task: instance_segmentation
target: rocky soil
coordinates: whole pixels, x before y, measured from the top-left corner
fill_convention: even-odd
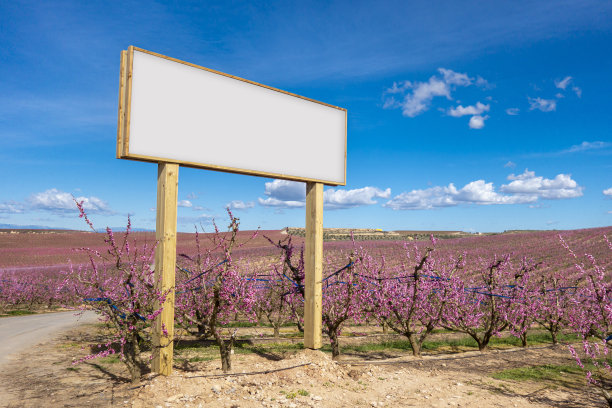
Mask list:
[[[572,362],[564,347],[535,347],[527,349],[499,350],[487,353],[467,352],[457,354],[431,355],[419,360],[407,355],[385,360],[364,360],[363,356],[346,356],[334,362],[329,355],[320,351],[304,350],[283,354],[274,353],[240,354],[233,355],[233,372],[227,376],[221,372],[219,360],[181,364],[169,378],[148,374],[136,386],[127,381],[122,364],[94,360],[75,366],[71,362],[89,351],[82,346],[92,341],[93,326],[84,326],[44,343],[4,365],[0,378],[0,406],[13,407],[154,407],[288,407],[568,407],[604,407],[603,400],[594,388],[565,383],[495,380],[490,374],[507,368],[546,364],[568,364]]]

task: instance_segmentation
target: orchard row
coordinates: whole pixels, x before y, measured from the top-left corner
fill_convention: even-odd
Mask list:
[[[585,338],[584,351],[595,361],[607,348],[605,341],[612,332],[612,280],[606,269],[612,261],[612,245],[605,235],[610,229],[588,231],[523,233],[449,240],[411,243],[383,242],[344,242],[327,245],[323,282],[323,330],[329,339],[334,357],[340,353],[339,337],[346,322],[374,322],[406,337],[415,356],[419,356],[423,343],[434,330],[441,328],[468,334],[476,341],[480,350],[486,350],[491,339],[505,331],[520,338],[525,346],[527,330],[537,325],[549,331],[555,343],[560,331],[572,330]],[[231,353],[237,329],[228,328],[236,318],[271,324],[277,336],[281,326],[292,322],[301,330],[303,325],[304,279],[303,248],[292,243],[291,236],[271,242],[269,248],[243,250],[245,243],[238,240],[239,220],[229,213],[228,233],[195,234],[195,252],[178,256],[175,294],[175,325],[180,333],[190,333],[200,339],[213,338],[219,346],[224,371],[231,369]],[[31,308],[81,304],[94,309],[114,328],[113,334],[92,358],[119,352],[135,380],[146,363],[142,352],[166,345],[151,345],[151,324],[160,312],[159,306],[170,294],[156,289],[153,269],[154,245],[139,244],[131,239],[129,221],[126,231],[118,237],[107,229],[105,251],[83,249],[91,259],[88,264],[76,266],[62,274],[37,273],[4,275],[0,277],[0,307],[6,309],[21,306]]]

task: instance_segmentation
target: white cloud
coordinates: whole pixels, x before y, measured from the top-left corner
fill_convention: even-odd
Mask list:
[[[606,148],[612,146],[612,143],[600,141],[589,142],[584,140],[581,144],[572,146],[568,149],[561,152],[564,153],[573,153]]]
[[[179,217],[177,219],[177,224],[186,226],[187,225],[205,224],[206,225],[211,223],[214,218],[212,215],[204,213],[197,216]]]
[[[264,194],[270,197],[285,201],[301,201],[305,200],[306,192],[306,184],[301,182],[276,179],[271,182],[266,182]]]
[[[177,203],[178,207],[190,208],[194,205],[188,200],[182,200]]]
[[[452,182],[447,186],[439,186],[418,190],[414,190],[397,195],[382,206],[397,210],[419,210],[457,206],[463,204],[490,205],[534,203],[540,199],[561,199],[578,197],[582,195],[582,189],[569,175],[559,174],[553,180],[535,176],[534,172],[526,171],[522,174],[517,176],[512,174],[507,178],[513,181],[506,185],[502,185],[500,189],[502,193],[496,192],[493,183],[482,180],[473,181],[458,190]]]
[[[20,203],[12,201],[8,202],[0,203],[0,213],[4,213],[15,214],[22,213],[24,210],[24,205],[21,203]]]
[[[506,114],[511,116],[515,116],[519,114],[520,110],[519,108],[509,108],[505,110]]]
[[[275,179],[274,181],[265,183],[265,189],[264,194],[268,196],[267,198],[258,198],[259,205],[282,208],[300,208],[305,206],[306,191],[305,190],[305,183]],[[389,198],[391,194],[391,189],[382,190],[378,188],[370,186],[352,190],[336,189],[329,189],[324,191],[324,205],[330,209],[339,209],[350,208],[359,206],[376,204],[375,198]]]
[[[483,128],[485,124],[484,125],[485,120],[489,118],[489,116],[484,116],[476,115],[471,117],[469,123],[469,127],[472,129],[479,129]]]
[[[306,188],[305,183],[285,180],[276,179],[271,182],[266,182],[264,194],[268,196],[266,199],[258,198],[259,205],[271,207],[290,208],[297,208],[304,207],[305,205]]]
[[[516,163],[512,162],[513,161],[509,161],[503,166],[506,168],[512,168],[516,167]]]
[[[265,198],[267,199],[258,198],[259,204],[265,206],[270,207],[293,208],[300,208],[305,206],[305,201],[284,200],[280,200],[276,198],[272,197]]]
[[[31,196],[28,200],[29,207],[32,209],[56,212],[68,212],[77,211],[76,205],[71,194],[53,188],[40,193],[37,193]],[[112,213],[106,202],[94,196],[88,197],[75,197],[78,202],[82,201],[84,210],[91,213]]]
[[[407,91],[411,89],[412,85],[410,81],[402,81],[398,82],[394,82],[391,88],[387,89],[386,92],[388,94],[393,94],[402,93]]]
[[[611,198],[612,198],[612,187],[609,188],[605,190],[603,190],[603,194]]]
[[[591,142],[587,141],[583,141],[581,144],[573,145],[567,149],[547,152],[538,153],[534,153],[523,156],[525,157],[538,158],[547,157],[554,157],[587,152],[599,150],[604,150],[603,154],[609,153],[612,146],[612,142],[596,141]]]
[[[428,209],[453,206],[457,205],[456,201],[452,199],[456,189],[452,183],[447,187],[440,187],[438,186],[422,190],[414,190],[402,193],[396,196],[382,206],[390,208],[394,210],[409,210]]]
[[[535,199],[526,197],[517,197],[500,195],[494,191],[493,183],[487,183],[483,180],[477,180],[467,184],[458,190],[453,183],[443,187],[437,186],[422,190],[416,190],[398,195],[383,205],[396,210],[412,210],[429,209],[456,206],[462,204],[477,204],[481,205],[525,203],[535,201]]]
[[[476,105],[469,105],[465,107],[458,105],[457,107],[449,109],[448,114],[453,117],[459,117],[467,115],[480,115],[484,112],[488,112],[490,109],[490,105],[486,105],[481,103],[482,102],[477,102]]]
[[[487,183],[483,180],[478,180],[469,183],[460,190],[458,190],[455,197],[457,201],[462,202],[478,204],[508,204],[520,202],[527,202],[534,201],[531,199],[521,199],[514,197],[500,195],[494,191],[493,183]]]
[[[534,110],[538,109],[544,112],[550,112],[556,110],[556,100],[551,99],[535,98],[527,97],[530,105],[530,110]]]
[[[229,203],[225,206],[233,210],[240,210],[252,208],[256,205],[254,202],[246,202],[246,203],[240,200],[234,200]]]
[[[467,74],[463,73],[458,73],[454,71],[448,69],[442,68],[437,69],[443,75],[444,83],[460,86],[468,86],[472,84],[473,79],[468,76]]]
[[[561,80],[557,80],[555,81],[555,85],[556,87],[565,91],[568,87],[569,85],[574,83],[573,79],[571,76],[567,76]],[[579,98],[581,97],[582,93],[582,89],[577,86],[574,84],[571,88],[577,96]],[[561,98],[564,96],[561,94],[557,94],[557,98]]]
[[[450,100],[452,88],[460,86],[465,87],[473,84],[475,80],[464,73],[460,73],[444,68],[438,68],[439,75],[435,75],[429,78],[428,82],[414,82],[406,81],[392,84],[394,85],[385,91],[385,95],[404,95],[403,99],[398,101],[395,96],[387,97],[384,102],[383,108],[401,108],[403,116],[414,117],[428,110],[434,97],[444,97]],[[479,78],[476,82],[483,87],[486,83],[486,80]]]
[[[413,93],[407,95],[401,104],[402,110],[402,115],[410,117],[414,117],[428,110],[432,99],[437,96],[444,96],[450,99],[450,88],[446,83],[432,76],[428,82],[424,83],[417,83],[414,87]]]
[[[383,191],[375,187],[368,186],[359,189],[347,190],[339,190],[329,189],[324,192],[324,204],[327,208],[332,209],[349,208],[366,205],[372,205],[378,203],[373,198],[383,198],[388,199],[391,195],[391,189],[389,188]]]
[[[479,76],[477,76],[475,83],[475,85],[481,87],[485,89],[490,89],[494,87],[485,79]]]
[[[187,199],[194,200],[198,198],[198,195],[194,192],[192,192],[187,195]]]
[[[560,89],[565,90],[569,84],[572,80],[572,78],[571,76],[567,76],[561,80],[555,80],[555,86]]]
[[[512,180],[510,183],[501,187],[501,192],[525,196],[533,196],[545,199],[559,199],[574,198],[582,196],[583,187],[579,186],[576,181],[572,179],[570,175],[563,174],[559,174],[553,179],[547,179],[540,176],[536,176],[534,172],[527,169],[522,174],[518,175],[512,174],[508,176],[508,180]]]

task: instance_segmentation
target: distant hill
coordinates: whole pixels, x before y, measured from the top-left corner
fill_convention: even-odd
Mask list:
[[[153,229],[139,228],[131,228],[131,231],[136,232],[155,232],[155,230]],[[124,232],[126,229],[125,225],[121,227],[111,227],[112,232]],[[97,232],[104,233],[106,232],[106,227],[102,228],[100,228],[96,229]]]
[[[5,224],[0,224],[0,229],[19,230],[69,230],[66,228],[54,228],[46,226],[36,225],[27,225]]]
[[[57,227],[53,227],[37,225],[27,225],[5,224],[0,224],[0,230],[25,231],[66,231],[83,231],[88,232],[91,230],[76,230],[67,228]],[[155,232],[151,229],[141,228],[132,228],[132,232]],[[120,232],[125,231],[125,226],[120,227],[111,227],[113,232]],[[103,233],[107,232],[106,231],[106,227],[95,230],[98,232]]]
[[[350,240],[352,236],[355,240],[405,240],[409,241],[416,240],[427,240],[432,235],[439,239],[457,238],[484,234],[480,233],[471,233],[460,231],[407,231],[403,230],[395,231],[383,231],[382,229],[350,228],[323,228],[323,239],[326,241]],[[287,227],[282,231],[294,236],[305,237],[305,228],[299,228]]]

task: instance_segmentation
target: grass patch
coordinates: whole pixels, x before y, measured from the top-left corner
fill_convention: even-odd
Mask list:
[[[468,336],[457,339],[453,339],[442,341],[425,341],[422,346],[422,350],[427,351],[438,351],[451,349],[449,350],[453,351],[464,351],[467,349],[477,349],[478,346],[475,340]]]
[[[305,335],[304,334],[298,331],[296,332],[282,333],[281,332],[280,337],[285,338],[301,338]]]
[[[174,346],[174,350],[187,351],[191,351],[210,348],[213,347],[217,347],[213,345],[205,345],[201,343],[195,342],[182,342],[178,341],[180,342],[175,342]]]
[[[73,342],[68,342],[57,345],[59,346],[57,347],[61,349],[71,348],[75,348],[79,347],[79,349],[82,345],[81,343]]]
[[[282,390],[279,392],[284,395],[287,399],[292,399],[296,398],[297,394],[296,392],[289,392]]]
[[[211,361],[216,359],[216,357],[214,356],[194,356],[192,357],[188,357],[182,358],[178,357],[175,359],[179,362],[185,362],[194,363],[198,362]]]
[[[220,327],[229,328],[248,328],[260,326],[261,325],[255,322],[241,321],[233,321],[235,322],[230,322],[226,324],[220,325]]]
[[[290,392],[283,390],[280,391],[280,394],[284,395],[286,399],[293,399],[297,397],[298,396],[303,396],[305,397],[310,395],[310,394],[307,390],[301,389],[296,390],[298,391]]]
[[[236,354],[245,354],[256,353],[260,354],[265,353],[285,353],[298,351],[304,349],[304,346],[302,342],[298,343],[274,343],[254,345],[251,344],[241,343],[235,345],[234,349]]]
[[[220,359],[219,349],[216,344],[204,345],[198,343],[192,344],[179,344],[174,348],[178,353],[175,359],[192,363],[196,362],[209,361]],[[282,355],[295,352],[304,349],[303,343],[274,343],[254,345],[243,342],[234,343],[234,352],[236,355],[255,354],[271,354]]]
[[[264,327],[271,328],[274,326],[270,323],[259,322],[237,321],[233,321],[235,322],[230,322],[226,324],[220,325],[220,327],[229,328],[243,328],[260,327]],[[280,327],[296,327],[296,323],[288,322],[280,325]]]
[[[528,333],[527,338],[527,346],[548,344],[552,344],[552,337],[549,332],[538,332],[536,333]],[[521,342],[519,338],[512,336],[505,336],[501,338],[491,338],[490,345],[493,346],[497,345],[504,346],[510,346],[519,347],[521,346]],[[558,334],[557,339],[560,342],[572,342],[581,341],[580,337],[574,334]]]
[[[391,350],[398,350],[402,351],[411,350],[408,340],[394,340],[390,341],[385,341],[374,343],[368,343],[357,345],[341,345],[341,350],[359,352],[369,352]],[[331,352],[331,346],[327,345],[322,348],[327,351],[327,347]]]
[[[120,363],[121,361],[118,354],[114,354],[106,357],[104,357],[99,359],[100,363],[107,364],[113,364]]]
[[[305,349],[302,342],[290,343],[281,341],[274,343],[253,344],[243,341],[238,341],[234,346],[234,354],[273,354],[279,357]],[[341,353],[366,353],[386,352],[411,353],[412,349],[408,340],[400,338],[398,339],[359,344],[341,344]],[[217,344],[204,344],[196,342],[180,342],[175,345],[175,350],[179,352],[177,358],[189,362],[211,361],[220,358]],[[477,350],[477,343],[470,337],[466,335],[462,337],[445,340],[433,340],[425,341],[422,347],[422,352],[445,353],[453,353]],[[520,339],[507,335],[501,338],[492,338],[489,344],[490,348],[500,349],[520,346]],[[547,332],[538,331],[528,334],[528,345],[532,346],[552,343],[551,335]],[[574,334],[560,334],[557,339],[561,342],[571,342],[580,340]],[[331,347],[328,343],[321,348],[322,352],[331,353]],[[295,333],[296,338],[303,335],[300,333]],[[293,333],[288,333],[287,336],[293,336]]]
[[[583,386],[585,382],[584,371],[576,365],[552,365],[548,364],[538,366],[514,368],[497,372],[491,375],[494,379],[517,381],[545,381],[563,384],[565,386]]]
[[[37,312],[30,310],[8,310],[10,311],[6,311],[3,313],[2,314],[6,316],[19,316],[28,315],[37,314]]]
[[[477,350],[478,346],[475,340],[467,335],[458,339],[440,340],[426,340],[422,346],[422,351],[437,352],[459,352],[464,351]],[[399,339],[372,343],[368,343],[357,345],[341,345],[341,351],[362,353],[373,352],[392,351],[405,352],[412,351],[412,347],[407,339]],[[519,338],[507,335],[501,338],[493,337],[489,343],[489,348],[500,348],[521,347],[521,342]],[[528,346],[552,344],[552,338],[549,332],[538,332],[528,334],[527,339]],[[575,342],[581,339],[574,334],[559,334],[557,337],[559,342]],[[331,351],[331,346],[324,346],[322,350],[327,351]]]

